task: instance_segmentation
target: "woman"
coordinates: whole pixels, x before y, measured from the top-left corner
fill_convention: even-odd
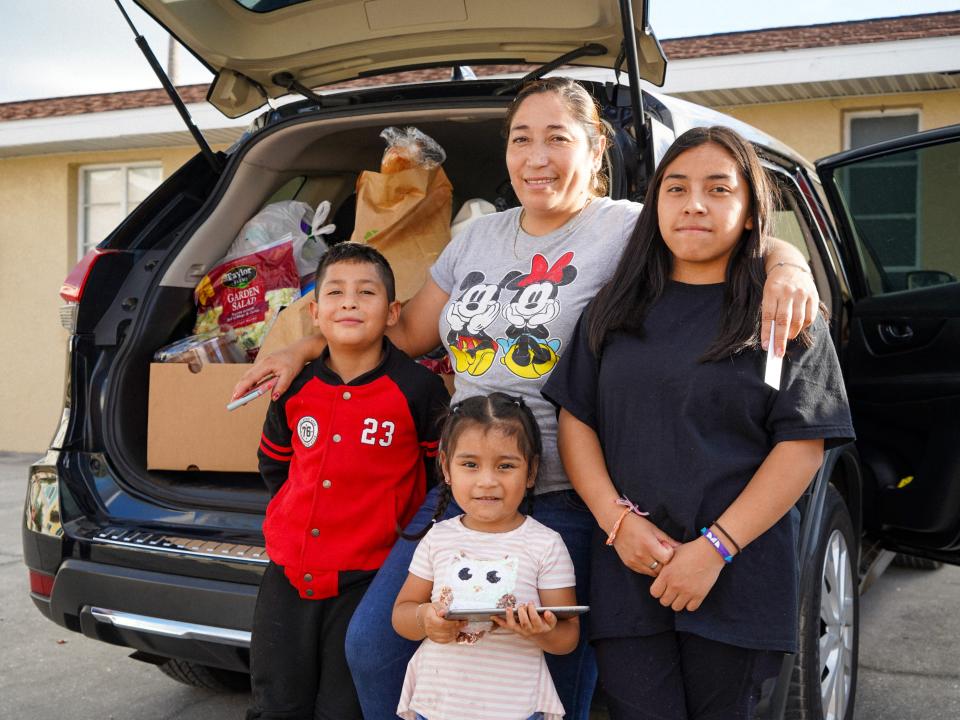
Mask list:
[[[556,414],[539,392],[572,332],[580,312],[612,274],[642,207],[634,202],[609,200],[601,168],[608,135],[591,97],[577,82],[564,78],[550,78],[525,85],[511,106],[505,119],[507,169],[521,207],[477,219],[444,250],[423,288],[405,305],[398,324],[388,334],[395,344],[414,358],[444,344],[454,366],[456,390],[453,401],[497,391],[522,397],[535,413],[543,434],[544,451],[532,516],[561,534],[575,563],[578,601],[587,602],[589,581],[589,543],[594,521],[565,476],[556,449]],[[347,640],[351,666],[366,720],[393,718],[406,664],[417,646],[393,635],[390,625],[391,604],[404,580],[414,545],[400,540],[355,614]],[[778,322],[775,350],[783,351],[788,328],[792,337],[815,317],[816,290],[801,254],[785,243],[779,243],[765,261],[771,277],[765,289],[764,317]],[[597,670],[583,640],[573,654],[550,658],[548,663],[569,718],[587,718]],[[305,362],[322,352],[323,339],[310,338],[259,362],[244,375],[234,394],[242,394],[271,372],[279,377],[275,392],[282,392]],[[653,534],[634,538],[646,552],[660,553],[662,563],[670,557]],[[436,499],[432,492],[410,528],[421,529],[431,516]]]

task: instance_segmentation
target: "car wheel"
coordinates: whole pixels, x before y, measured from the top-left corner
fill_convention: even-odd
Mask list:
[[[925,558],[899,553],[893,558],[892,565],[900,567],[919,570],[934,570],[939,569],[943,566],[943,562]]]
[[[824,509],[824,520],[813,557],[815,568],[803,580],[800,594],[799,649],[792,677],[786,717],[792,720],[852,720],[857,676],[858,650],[859,603],[857,576],[855,572],[857,544],[848,510],[839,493],[831,486],[827,492]]]
[[[159,670],[169,677],[179,682],[190,686],[223,693],[245,692],[250,690],[250,679],[249,674],[204,665],[182,660],[170,659],[158,665]]]

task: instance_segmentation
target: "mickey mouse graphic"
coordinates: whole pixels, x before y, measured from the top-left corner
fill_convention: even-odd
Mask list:
[[[517,291],[513,299],[503,310],[503,317],[511,324],[506,331],[507,338],[498,338],[497,343],[504,354],[500,361],[515,375],[528,379],[535,379],[548,373],[556,363],[561,342],[558,338],[548,340],[550,333],[546,325],[560,315],[561,307],[557,298],[558,288],[573,282],[577,275],[577,269],[571,263],[575,254],[571,251],[564,254],[551,267],[543,255],[537,254],[533,256],[530,273],[525,274],[515,271],[504,278],[503,284],[506,289]]]
[[[497,344],[484,330],[498,317],[501,307],[499,299],[503,284],[486,283],[484,274],[480,272],[471,272],[464,279],[460,287],[462,293],[458,299],[449,305],[446,314],[446,318],[451,328],[446,339],[454,362],[454,370],[459,373],[467,372],[475,377],[484,374],[492,364],[497,351]]]

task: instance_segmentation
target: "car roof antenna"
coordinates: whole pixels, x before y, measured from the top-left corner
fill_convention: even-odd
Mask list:
[[[220,158],[214,153],[193,121],[183,102],[169,78],[164,71],[143,35],[136,28],[119,0],[115,0],[116,4],[135,36],[135,42],[142,52],[180,115],[190,133],[199,147],[202,154],[215,173],[219,174],[223,168]]]

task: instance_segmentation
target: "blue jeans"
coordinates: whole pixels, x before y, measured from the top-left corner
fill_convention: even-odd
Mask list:
[[[359,697],[365,720],[390,720],[395,718],[407,664],[419,644],[400,637],[393,631],[391,623],[392,607],[405,578],[417,543],[399,539],[370,586],[353,616],[346,635],[346,655]],[[562,536],[573,561],[577,581],[576,592],[578,604],[588,604],[589,592],[590,544],[594,525],[592,515],[573,490],[555,492],[537,496],[534,504],[533,517]],[[589,618],[589,614],[580,617],[580,640],[576,649],[568,655],[546,655],[546,661],[569,720],[587,720],[597,675],[592,649],[587,643]],[[415,533],[428,524],[436,506],[437,488],[431,490],[406,531]],[[463,511],[451,502],[444,519],[454,517]]]

